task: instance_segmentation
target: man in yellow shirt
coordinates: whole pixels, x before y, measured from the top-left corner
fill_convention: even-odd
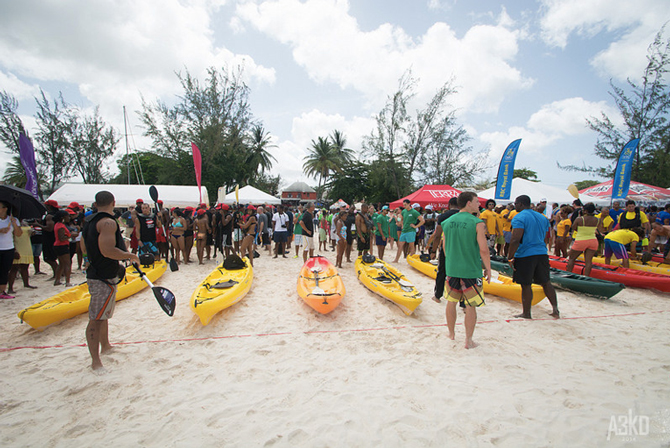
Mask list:
[[[480,214],[479,218],[485,222],[485,234],[487,242],[489,249],[495,249],[495,242],[497,230],[497,217],[494,211],[493,211],[497,203],[492,199],[487,200],[485,205],[486,209]]]
[[[512,235],[512,227],[511,222],[514,217],[518,213],[515,209],[513,203],[508,204],[506,209],[501,212],[501,215],[503,224],[502,228],[505,244],[503,250],[503,255],[507,256]]]
[[[639,227],[631,229],[621,229],[610,232],[605,238],[605,263],[609,265],[613,254],[618,259],[622,260],[622,266],[628,268],[629,266],[629,257],[625,245],[630,244],[631,252],[630,257],[637,258],[636,247],[636,243],[644,238],[644,231]]]
[[[618,221],[620,229],[632,229],[636,227],[641,227],[645,230],[646,234],[649,234],[651,230],[649,219],[645,213],[635,206],[635,201],[629,199],[626,203],[626,211],[620,214]]]

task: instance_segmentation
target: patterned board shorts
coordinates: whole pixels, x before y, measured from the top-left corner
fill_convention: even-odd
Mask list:
[[[468,306],[477,307],[481,306],[485,304],[482,294],[482,278],[466,279],[454,277],[447,277],[446,287],[445,289],[446,297],[449,302],[463,303]]]
[[[104,281],[95,279],[87,279],[87,282],[91,298],[89,308],[89,320],[106,320],[112,318],[115,308],[117,287],[116,285],[112,285]],[[110,279],[112,283],[118,279]]]

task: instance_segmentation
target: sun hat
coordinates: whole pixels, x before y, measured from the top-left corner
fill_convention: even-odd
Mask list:
[[[413,205],[412,203],[412,208],[420,208],[420,204],[418,203],[414,203]]]

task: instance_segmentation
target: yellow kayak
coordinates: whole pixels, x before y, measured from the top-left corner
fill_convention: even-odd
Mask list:
[[[497,280],[492,278],[492,282],[483,281],[483,291],[485,293],[521,302],[521,286],[513,282],[511,278],[505,276],[499,275]],[[419,254],[407,256],[408,264],[419,271],[428,276],[435,279],[437,275],[437,265],[430,262],[421,262]],[[533,296],[532,305],[535,305],[546,297],[542,287],[534,284],[532,287]]]
[[[358,257],[355,263],[355,268],[358,278],[367,288],[398,305],[406,315],[411,315],[416,308],[421,304],[422,298],[420,293],[406,278],[399,270],[378,259],[371,263],[367,263],[362,260],[362,257]]]
[[[629,259],[629,267],[632,269],[659,274],[666,275],[670,275],[670,267],[668,264],[651,261],[644,265],[640,260]],[[622,266],[622,260],[619,260],[612,256],[610,264],[612,266]],[[593,262],[605,264],[605,260],[604,257],[593,257]],[[583,255],[580,255],[579,259],[583,260]]]
[[[202,325],[208,325],[215,314],[239,302],[247,294],[251,287],[253,278],[253,269],[246,257],[243,258],[245,267],[241,269],[230,270],[223,267],[223,263],[208,275],[193,293],[190,302],[191,309],[200,319]]]
[[[41,331],[48,326],[87,312],[90,301],[90,296],[87,283],[82,283],[31,306],[19,312],[18,317],[35,329]],[[118,286],[116,297],[116,301],[122,300],[135,294],[148,286],[139,276],[133,267],[129,265],[126,269],[125,279]],[[150,281],[154,282],[166,272],[167,265],[165,261],[161,260],[148,267],[141,267]]]

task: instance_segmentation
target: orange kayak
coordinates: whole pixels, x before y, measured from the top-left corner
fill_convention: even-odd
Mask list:
[[[297,290],[299,295],[305,302],[309,306],[321,314],[327,314],[334,310],[340,303],[345,294],[345,288],[341,278],[335,266],[322,256],[315,256],[308,259],[304,264],[301,270],[297,285]]]

